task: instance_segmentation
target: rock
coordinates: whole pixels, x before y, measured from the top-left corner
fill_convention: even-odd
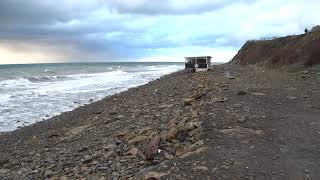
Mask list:
[[[196,134],[197,134],[201,132],[199,128],[195,128],[197,129],[194,129],[190,131],[189,130],[189,134],[191,137],[195,135]]]
[[[149,143],[146,148],[145,151],[146,160],[153,160],[158,153],[158,151],[160,143],[160,136],[155,136]]]
[[[167,136],[167,140],[171,140],[176,139],[177,133],[178,133],[178,129],[176,128],[172,128],[168,131]]]
[[[184,118],[183,120],[179,121],[179,122],[176,128],[178,129],[178,131],[182,130],[186,130],[185,124],[186,124],[187,119]]]
[[[198,141],[193,144],[189,146],[189,149],[196,149],[204,145],[204,141],[202,140],[200,140]]]
[[[109,115],[114,115],[118,113],[115,111],[111,111],[110,110]]]
[[[62,176],[61,175],[60,180],[68,180],[68,177],[66,176]]]
[[[169,127],[172,128],[177,126],[177,124],[178,124],[176,119],[171,119],[169,122]]]
[[[192,119],[200,117],[199,116],[199,111],[195,110],[192,110],[191,115]]]
[[[95,113],[95,114],[99,115],[97,114],[101,114],[105,111],[102,109],[98,109]]]
[[[166,131],[162,131],[160,134],[160,138],[162,141],[166,141],[168,138],[167,137],[168,131],[164,130]]]
[[[209,170],[208,167],[204,166],[197,166],[192,169],[195,171],[208,171]]]
[[[248,94],[244,91],[239,91],[238,90],[237,95],[245,95]]]
[[[306,70],[307,71],[302,71],[299,73],[304,74],[309,74],[310,72]]]
[[[95,157],[96,159],[97,155],[95,154],[91,156],[90,155],[86,155],[82,161],[84,163],[88,163],[94,160]]]
[[[213,100],[216,102],[225,102],[229,99],[225,97],[220,97],[222,98],[214,98]]]
[[[138,148],[134,147],[132,147],[127,153],[128,155],[135,156],[137,155],[139,151]]]
[[[44,174],[44,177],[51,177],[53,173],[53,171],[51,170],[46,170]]]
[[[163,173],[159,172],[161,173],[155,172],[149,172],[145,174],[143,180],[160,180],[162,177],[167,175],[171,173]]]
[[[164,157],[167,159],[173,159],[175,157],[173,155],[166,152],[164,152]]]
[[[74,128],[70,130],[70,132],[72,135],[76,135],[80,133],[88,127],[89,126],[80,126],[75,128]]]
[[[176,147],[175,153],[178,157],[179,156],[183,154],[187,151],[186,150],[182,145],[180,145]]]
[[[189,106],[193,104],[191,103],[197,99],[201,98],[204,94],[200,92],[197,92],[195,93],[189,97],[188,97],[184,99],[184,104],[185,106]]]
[[[233,136],[241,137],[245,137],[251,134],[260,136],[260,137],[265,133],[261,130],[255,130],[247,128],[242,128],[244,127],[235,126],[237,127],[226,129],[220,130],[221,133],[226,134]]]
[[[237,122],[240,123],[244,123],[246,121],[246,117],[239,117],[241,118],[237,119]]]
[[[9,162],[9,159],[7,158],[3,158],[5,159],[0,159],[0,168]]]
[[[189,106],[193,104],[191,103],[195,100],[191,98],[185,98],[184,100],[184,104],[185,106]]]
[[[48,136],[49,136],[49,138],[59,137],[60,135],[60,133],[56,132],[50,132]]]
[[[298,98],[293,96],[288,96],[290,97],[286,97],[290,100],[294,100]]]
[[[138,135],[140,136],[137,136],[133,138],[128,141],[128,144],[135,144],[139,142],[143,141],[149,138],[148,136]]]
[[[202,147],[194,151],[190,151],[185,153],[180,156],[181,159],[188,157],[192,155],[203,153],[207,151],[209,149],[206,147]]]
[[[201,98],[204,94],[201,92],[197,92],[195,93],[189,97],[191,98],[189,99],[197,99]]]
[[[189,137],[188,131],[186,130],[181,130],[183,131],[179,131],[177,134],[177,139],[182,142],[186,141]]]
[[[32,136],[31,143],[32,141],[32,144],[36,145],[40,143],[40,141],[38,137],[36,136]]]
[[[264,93],[254,92],[250,94],[252,94],[258,96],[266,96],[268,94]]]
[[[117,146],[115,144],[111,143],[112,144],[107,144],[109,145],[102,147],[107,150],[112,150],[116,148]]]
[[[199,123],[197,122],[187,122],[185,125],[185,129],[188,131],[192,130],[198,127],[199,127]]]

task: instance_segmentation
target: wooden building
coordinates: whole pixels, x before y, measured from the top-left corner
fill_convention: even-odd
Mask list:
[[[211,61],[212,57],[210,56],[201,56],[197,57],[185,57],[185,69],[191,71],[197,71],[195,72],[202,71],[206,71],[208,70],[210,65],[211,65]]]

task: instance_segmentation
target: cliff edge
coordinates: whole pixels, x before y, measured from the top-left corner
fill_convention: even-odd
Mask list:
[[[320,30],[313,28],[311,31],[301,35],[296,35],[278,38],[270,40],[255,40],[247,41],[232,60],[231,63],[243,65],[254,64],[272,67],[295,66],[293,65],[304,66],[312,66],[316,64],[320,64]]]

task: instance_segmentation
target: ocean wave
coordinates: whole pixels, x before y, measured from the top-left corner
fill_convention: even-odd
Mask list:
[[[25,77],[21,77],[14,79],[10,79],[2,80],[0,81],[0,85],[5,87],[9,87],[13,88],[13,87],[25,85],[26,86],[36,83],[50,82],[68,80],[74,80],[88,78],[103,76],[122,75],[126,74],[127,72],[120,70],[117,70],[113,71],[99,73],[77,74],[65,75],[45,76],[37,76]]]
[[[56,72],[50,69],[44,69],[44,72],[49,73],[56,73]]]
[[[0,98],[1,96],[0,100],[0,104],[3,104],[10,100],[11,96],[10,94],[0,94]]]
[[[15,79],[9,79],[0,81],[0,85],[4,87],[14,87],[22,85],[24,85],[32,83],[32,82],[27,79],[23,78],[19,78]]]
[[[57,76],[35,76],[25,78],[27,79],[31,82],[41,82],[54,81],[58,80],[65,79],[68,77],[66,76],[61,76],[55,75]]]

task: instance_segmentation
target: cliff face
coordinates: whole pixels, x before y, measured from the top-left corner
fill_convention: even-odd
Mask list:
[[[311,66],[316,64],[320,64],[320,31],[308,32],[310,33],[300,35],[283,37],[271,40],[248,41],[244,45],[239,51],[236,56],[232,59],[231,63],[244,65],[251,64],[255,64],[272,67],[279,67],[291,65],[296,65]]]

